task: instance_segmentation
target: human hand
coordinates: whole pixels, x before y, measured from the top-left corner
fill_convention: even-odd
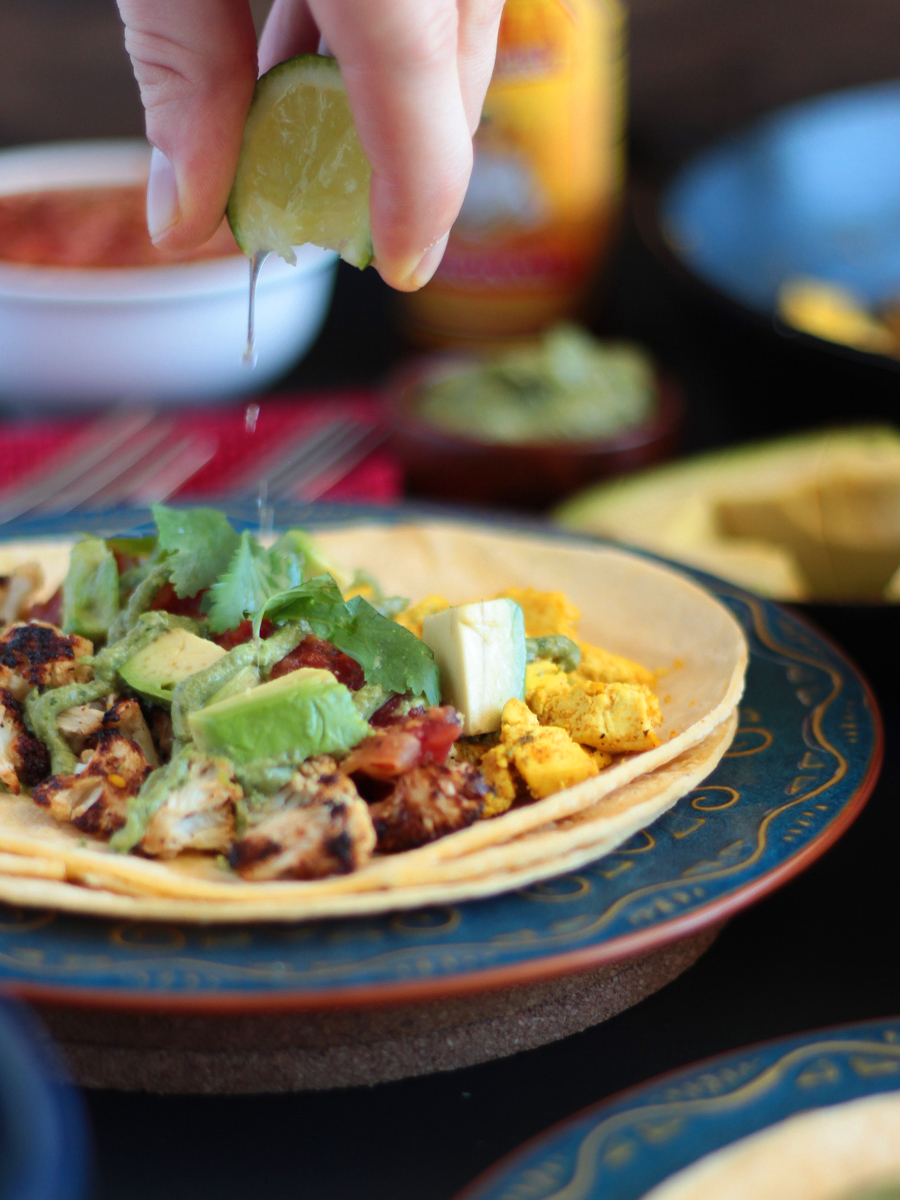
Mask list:
[[[372,167],[370,208],[375,264],[386,282],[404,291],[421,287],[437,268],[466,189],[472,162],[472,139],[492,70],[503,0],[275,0],[258,47],[260,72],[295,54],[315,50],[321,34],[338,60],[363,149]],[[154,147],[148,190],[148,222],[154,242],[163,249],[186,251],[207,241],[221,222],[236,167],[244,123],[257,75],[256,39],[247,0],[116,0],[125,25],[125,40],[145,106],[148,137]]]

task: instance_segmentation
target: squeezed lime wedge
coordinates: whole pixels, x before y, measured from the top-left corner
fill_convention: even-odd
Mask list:
[[[292,247],[307,243],[337,251],[344,260],[362,269],[372,260],[369,214],[370,167],[360,145],[339,69],[333,58],[307,53],[278,64],[259,79],[247,117],[237,169],[227,208],[227,217],[237,243],[248,257],[273,250],[292,265],[296,260]]]

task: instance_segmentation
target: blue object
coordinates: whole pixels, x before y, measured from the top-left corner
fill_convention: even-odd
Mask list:
[[[102,920],[0,905],[0,985],[37,999],[163,1009],[248,1011],[447,996],[470,985],[522,982],[643,953],[725,918],[804,868],[838,836],[861,807],[874,783],[881,756],[880,720],[866,685],[843,655],[795,617],[728,584],[697,575],[739,619],[750,642],[751,658],[738,736],[716,772],[652,826],[600,861],[570,874],[486,900],[366,918],[287,925],[202,926]],[[278,514],[278,523],[319,528],[363,521],[391,523],[429,515],[421,509],[383,510],[344,506]],[[25,521],[8,528],[13,536],[40,537],[76,530],[109,534],[138,524],[135,514]],[[599,542],[523,521],[514,527],[578,545]],[[443,515],[458,525],[472,519]]]
[[[85,1117],[78,1093],[63,1081],[59,1062],[28,1013],[4,1001],[0,1005],[0,1200],[79,1200],[84,1194],[87,1172],[87,1138]]]
[[[740,304],[768,317],[775,311],[778,289],[784,280],[806,275],[849,288],[864,302],[875,305],[900,297],[900,81],[819,97],[776,112],[740,134],[702,153],[679,172],[666,190],[659,205],[662,232],[672,252],[703,282]]]
[[[900,1073],[900,1019],[888,1019],[777,1040],[720,1056],[667,1075],[586,1110],[550,1130],[504,1160],[459,1195],[456,1200],[508,1200],[521,1197],[542,1200],[636,1200],[667,1177],[708,1154],[799,1112],[898,1089]]]

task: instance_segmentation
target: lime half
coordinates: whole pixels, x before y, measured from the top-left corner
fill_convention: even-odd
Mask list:
[[[332,58],[315,55],[300,55],[277,65],[259,79],[247,118],[237,170],[227,209],[228,220],[238,245],[250,259],[260,252],[273,251],[292,264],[296,261],[292,247],[307,243],[338,251],[344,260],[362,269],[372,260],[369,214],[370,167],[362,151],[337,63]]]

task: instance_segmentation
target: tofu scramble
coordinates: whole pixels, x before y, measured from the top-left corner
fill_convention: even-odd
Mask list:
[[[454,607],[439,595],[411,604],[330,561],[307,532],[291,529],[267,549],[246,533],[238,535],[215,510],[154,508],[158,532],[149,538],[84,539],[75,545],[63,589],[46,604],[33,604],[41,573],[28,563],[0,582],[0,782],[12,793],[26,792],[56,819],[123,852],[166,860],[187,852],[210,854],[245,880],[310,880],[352,872],[377,856],[400,853],[595,777],[619,758],[656,747],[661,716],[652,670],[577,639],[578,611],[562,593],[512,587],[496,597]]]

